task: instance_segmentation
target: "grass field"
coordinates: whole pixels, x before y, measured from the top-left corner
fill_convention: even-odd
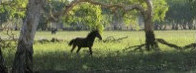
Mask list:
[[[113,42],[104,42],[97,39],[96,40],[93,47],[93,56],[89,56],[88,48],[82,48],[78,56],[75,52],[70,54],[71,47],[67,45],[70,40],[76,37],[85,37],[88,33],[88,31],[60,31],[56,34],[52,36],[50,32],[45,32],[37,31],[35,38],[36,41],[34,45],[34,70],[40,73],[66,73],[64,72],[73,73],[102,73],[107,72],[114,73],[112,72],[119,73],[131,73],[129,72],[136,73],[196,73],[196,50],[191,51],[189,50],[183,51],[179,51],[173,48],[160,44],[161,51],[159,52],[152,51],[148,52],[141,52],[137,51],[135,52],[131,52],[130,49],[123,51],[126,47],[143,44],[145,41],[145,35],[143,31],[104,31],[102,34],[103,41],[104,40],[111,36],[117,39],[123,37],[128,36],[128,38],[119,41]],[[160,38],[164,39],[169,42],[182,46],[195,42],[196,38],[195,37],[195,31],[187,31],[184,30],[180,31],[155,31],[156,38]],[[6,60],[6,65],[11,68],[15,52],[15,48],[3,48],[3,54]],[[40,43],[36,40],[46,39],[50,40],[53,38],[64,40],[60,42],[50,42]],[[6,38],[5,32],[1,32],[1,37]],[[17,37],[19,32],[14,32]]]

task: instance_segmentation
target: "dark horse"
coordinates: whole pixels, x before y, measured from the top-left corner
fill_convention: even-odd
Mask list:
[[[82,47],[88,47],[89,49],[90,55],[92,55],[92,48],[95,38],[98,37],[101,41],[102,39],[102,38],[98,31],[97,30],[93,30],[95,31],[92,31],[88,34],[86,38],[76,38],[71,40],[69,44],[70,46],[73,45],[72,49],[71,50],[72,53],[73,51],[77,45],[78,49],[76,52],[78,53]]]

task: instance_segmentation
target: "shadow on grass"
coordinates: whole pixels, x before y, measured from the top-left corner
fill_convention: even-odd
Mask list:
[[[161,52],[157,53],[153,52],[149,53],[142,53],[136,52],[138,53],[120,52],[116,52],[110,53],[104,56],[98,54],[98,51],[94,56],[90,56],[87,54],[82,53],[79,55],[74,54],[76,53],[69,53],[65,54],[65,52],[61,51],[57,51],[55,52],[51,52],[39,54],[34,55],[34,69],[36,73],[106,73],[104,72],[111,73],[160,73],[183,73],[196,72],[196,52],[178,52],[174,51],[170,52]]]

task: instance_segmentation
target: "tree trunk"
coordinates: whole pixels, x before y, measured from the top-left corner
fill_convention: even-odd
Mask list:
[[[155,22],[154,29],[155,30],[159,30],[159,25],[156,23]]]
[[[21,29],[20,36],[18,42],[17,50],[15,56],[13,65],[12,69],[12,73],[33,73],[33,46],[34,38],[37,26],[39,24],[40,16],[41,15],[40,10],[42,9],[42,5],[43,1],[41,0],[29,0],[29,2],[27,8],[26,17],[24,21],[23,25]]]
[[[4,60],[1,49],[1,45],[0,47],[0,72],[3,73],[7,73],[7,69],[5,65],[4,64]]]
[[[112,24],[111,25],[113,26],[113,30],[122,30],[123,25],[123,21],[122,14],[118,12],[115,12],[112,20]]]
[[[179,29],[178,23],[176,23],[174,29],[177,30]]]
[[[170,29],[174,30],[175,28],[175,24],[172,24],[172,28]]]
[[[162,30],[163,26],[163,24],[159,24],[159,30]]]
[[[183,25],[183,29],[186,30],[187,28],[187,23],[186,23]]]
[[[192,29],[195,30],[196,28],[196,20],[193,20],[192,25]]]
[[[153,48],[157,47],[157,43],[155,41],[155,37],[153,29],[152,16],[152,1],[150,0],[145,0],[147,4],[148,8],[148,9],[144,15],[145,30],[146,44],[146,49],[149,50],[153,49]]]
[[[3,73],[7,73],[7,69],[5,65],[4,64],[4,60],[3,55],[1,49],[2,46],[0,44],[0,72]],[[2,40],[0,37],[0,42],[1,44]],[[1,4],[1,0],[0,1],[0,6]]]
[[[147,50],[151,50],[154,46],[156,44],[155,39],[155,37],[154,32],[152,26],[153,28],[152,23],[152,17],[150,16],[144,20],[145,26],[145,30],[146,44],[146,48]]]
[[[166,23],[163,28],[163,30],[166,30],[167,26]]]
[[[118,24],[119,24],[118,20],[118,16],[116,12],[115,12],[112,20],[113,20],[112,24],[113,26],[113,30],[117,30],[118,28]]]
[[[191,30],[193,29],[193,23],[188,23],[188,29]]]

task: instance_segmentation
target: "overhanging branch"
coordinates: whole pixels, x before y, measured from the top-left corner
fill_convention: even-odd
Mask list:
[[[87,2],[94,5],[98,5],[104,8],[123,8],[121,9],[125,10],[125,6],[124,6],[121,4],[112,4],[114,5],[106,4],[102,3],[91,0],[84,0],[84,2]]]
[[[57,21],[60,15],[61,17],[64,13],[66,16],[68,12],[76,5],[81,2],[83,2],[83,0],[75,0],[73,1],[68,5],[65,7],[66,8],[58,12],[54,13],[50,13],[50,18],[49,16],[48,21]]]
[[[51,19],[56,21],[57,19],[58,21],[59,16],[61,16],[65,14],[66,16],[70,10],[76,5],[82,2],[87,2],[94,5],[98,5],[104,8],[107,8],[115,10],[118,8],[120,8],[124,10],[125,12],[130,11],[135,9],[139,11],[143,14],[145,14],[145,11],[141,5],[137,4],[130,5],[126,6],[121,4],[106,4],[98,2],[91,0],[75,0],[70,3],[70,4],[65,7],[65,9],[59,12],[53,13],[49,19],[50,20]]]
[[[139,11],[143,14],[145,13],[145,11],[141,5],[137,4],[130,5],[126,6],[121,4],[113,4],[115,5],[101,3],[100,2],[96,2],[92,0],[84,0],[84,1],[95,5],[99,5],[104,8],[109,8],[113,9],[120,8],[124,10],[125,12],[130,11],[135,9]]]
[[[137,4],[133,4],[135,5],[130,5],[125,7],[125,11],[127,12],[128,11],[135,10],[133,9],[138,10],[143,16],[145,14],[145,10],[144,9],[141,5]]]

